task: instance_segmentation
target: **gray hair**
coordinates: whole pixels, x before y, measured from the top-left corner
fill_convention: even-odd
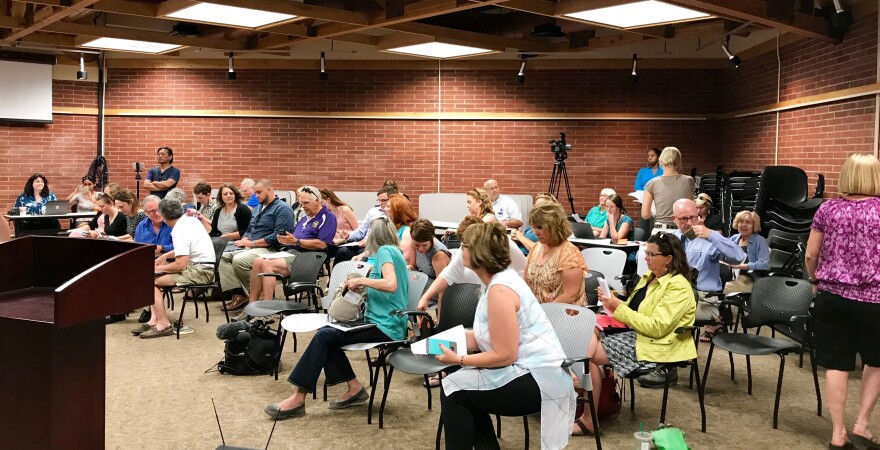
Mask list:
[[[181,204],[178,200],[174,198],[170,198],[166,197],[159,202],[159,211],[163,218],[167,220],[175,220],[180,218],[183,214],[183,209]]]
[[[666,167],[674,167],[677,171],[681,164],[681,152],[677,148],[673,147],[667,147],[663,149],[659,158],[659,165]]]
[[[172,198],[177,200],[181,204],[187,203],[187,196],[185,192],[180,188],[173,188],[166,194],[166,198],[170,196]]]
[[[144,198],[142,205],[145,205],[150,202],[157,202],[157,203],[161,202],[161,199],[157,196],[153,195],[149,195]]]
[[[379,217],[372,220],[370,224],[367,236],[367,241],[365,247],[365,255],[372,255],[376,254],[381,246],[388,245],[399,246],[399,242],[396,231],[390,220],[386,217]]]
[[[241,181],[240,185],[252,187],[256,184],[254,180],[250,178],[246,178]]]
[[[298,194],[310,195],[314,196],[319,203],[321,200],[321,193],[318,188],[311,186],[305,185],[296,190]]]

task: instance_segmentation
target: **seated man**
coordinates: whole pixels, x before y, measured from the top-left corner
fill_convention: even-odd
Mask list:
[[[148,220],[142,220],[135,229],[133,241],[138,243],[155,245],[155,254],[159,255],[173,250],[173,243],[171,235],[172,228],[163,220],[163,216],[159,212],[159,204],[161,199],[154,195],[148,195],[143,202],[143,206]]]
[[[373,207],[369,210],[358,228],[349,232],[343,232],[344,239],[335,239],[333,243],[340,246],[334,260],[335,263],[350,260],[359,254],[363,253],[366,242],[366,237],[369,226],[372,220],[378,217],[385,217],[384,207],[387,205],[390,195],[398,193],[396,186],[385,185],[377,193],[378,206]],[[356,242],[359,246],[341,246],[342,244]]]
[[[215,261],[214,247],[208,233],[197,219],[183,215],[183,208],[176,199],[166,198],[159,202],[159,211],[165,222],[172,230],[171,235],[175,250],[166,253],[155,260],[155,273],[164,273],[155,279],[154,300],[152,307],[152,316],[148,322],[132,330],[133,334],[143,339],[147,339],[173,335],[174,331],[168,318],[161,289],[165,287],[194,284],[208,284],[214,281],[214,271],[212,266]],[[174,257],[173,263],[167,261]]]
[[[252,211],[259,205],[259,202],[254,191],[255,180],[248,178],[244,178],[240,185],[240,191],[242,195],[247,199],[246,204]]]
[[[261,179],[255,184],[254,188],[259,204],[255,210],[247,230],[242,238],[234,242],[234,246],[244,248],[246,251],[228,252],[223,255],[219,269],[221,280],[221,285],[224,291],[230,291],[234,289],[242,289],[247,294],[250,284],[250,274],[254,260],[261,255],[271,253],[280,247],[277,235],[283,232],[290,232],[293,228],[293,212],[290,206],[275,196],[273,186],[269,180]],[[227,310],[237,309],[248,302],[248,295],[236,294],[225,306]]]
[[[275,273],[284,276],[288,276],[296,255],[302,252],[313,251],[325,251],[332,243],[336,231],[337,219],[322,203],[320,197],[320,192],[316,187],[304,186],[297,190],[297,199],[303,211],[303,215],[293,230],[293,234],[280,234],[276,236],[280,243],[289,246],[286,250],[292,257],[267,259],[260,257],[254,259],[250,279],[249,303],[258,300],[262,293],[262,298],[266,300],[274,298],[276,279],[270,276],[259,277],[259,273]],[[243,311],[236,319],[241,320],[246,319],[246,315]]]
[[[491,201],[497,220],[506,227],[511,228],[519,228],[523,225],[522,218],[522,214],[516,202],[510,197],[501,194],[501,190],[496,180],[490,179],[484,183],[484,187]]]

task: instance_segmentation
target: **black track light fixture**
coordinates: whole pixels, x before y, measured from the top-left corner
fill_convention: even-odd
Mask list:
[[[237,75],[234,69],[234,52],[230,52],[229,55],[228,60],[228,64],[227,79],[230,80],[235,80],[237,79]]]
[[[842,40],[844,36],[848,31],[853,22],[852,12],[844,10],[839,0],[833,0],[834,11],[828,18],[829,31],[832,36],[840,40]]]
[[[521,84],[525,83],[525,76],[524,72],[526,65],[526,58],[525,56],[521,56],[521,66],[518,73],[515,77],[515,82]]]
[[[80,54],[79,65],[79,69],[76,76],[78,81],[79,80],[86,80],[88,76],[88,74],[85,68],[84,56],[81,52]]]
[[[728,38],[722,45],[722,48],[729,60],[729,64],[734,68],[741,66],[742,61],[739,57],[731,53],[729,49],[729,35]]]
[[[638,59],[638,55],[633,53],[632,58],[632,70],[630,76],[630,80],[632,83],[636,83],[639,81],[639,77],[637,71]]]
[[[322,80],[326,80],[328,79],[328,75],[325,68],[325,52],[321,52],[320,55],[320,68],[319,79]]]

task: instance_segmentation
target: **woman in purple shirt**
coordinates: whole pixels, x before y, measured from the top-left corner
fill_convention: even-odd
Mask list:
[[[868,422],[880,390],[880,272],[880,163],[874,155],[852,154],[844,164],[840,174],[839,189],[842,197],[824,202],[815,214],[807,247],[805,260],[810,281],[817,285],[818,293],[815,300],[815,344],[818,364],[826,368],[826,390],[832,421],[832,435],[829,449],[880,448],[880,442],[875,441],[868,427]],[[844,422],[849,372],[855,370],[855,353],[860,354],[864,367],[858,416],[849,436]]]

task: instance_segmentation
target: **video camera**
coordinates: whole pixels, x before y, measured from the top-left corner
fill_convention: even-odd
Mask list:
[[[559,162],[567,158],[567,152],[571,149],[571,145],[566,143],[566,133],[562,132],[560,134],[561,137],[560,140],[553,140],[549,141],[550,145],[550,151],[554,153],[555,157]]]

